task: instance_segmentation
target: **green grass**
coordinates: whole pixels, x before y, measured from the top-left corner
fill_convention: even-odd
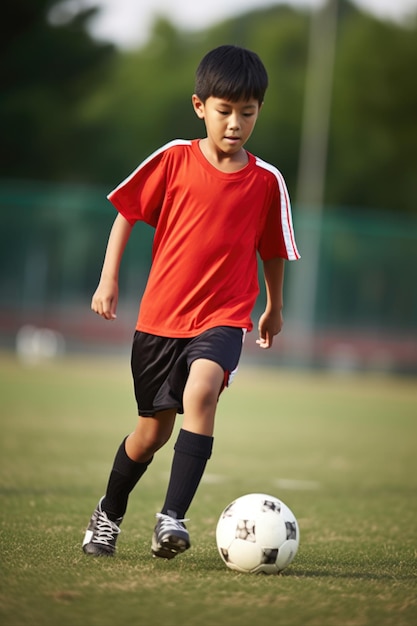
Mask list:
[[[243,364],[234,384],[223,395],[219,404],[214,451],[206,476],[189,511],[192,550],[170,562],[150,558],[150,541],[155,515],[164,499],[174,439],[161,451],[132,496],[114,560],[85,558],[80,546],[87,521],[104,488],[116,448],[136,422],[128,359],[69,358],[32,368],[23,368],[9,355],[0,356],[0,482],[1,498],[0,623],[5,626],[110,626],[116,624],[180,626],[275,626],[415,626],[417,619],[417,407],[416,380],[366,374],[348,376],[256,368]],[[282,499],[296,514],[301,530],[301,544],[294,562],[280,576],[246,575],[228,571],[217,554],[214,529],[222,509],[237,496],[256,491],[268,492]]]

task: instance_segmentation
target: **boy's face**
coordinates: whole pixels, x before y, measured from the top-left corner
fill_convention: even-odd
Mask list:
[[[219,154],[230,156],[239,153],[250,136],[254,128],[261,107],[260,106],[258,100],[254,99],[234,102],[210,96],[204,103],[194,94],[192,98],[193,107],[198,117],[204,120],[207,132],[207,137],[213,148],[217,150]]]

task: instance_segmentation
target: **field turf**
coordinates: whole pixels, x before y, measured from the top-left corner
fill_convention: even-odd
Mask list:
[[[164,498],[175,436],[159,454],[132,495],[114,559],[86,558],[80,549],[85,527],[104,488],[116,448],[136,422],[128,358],[69,357],[35,367],[22,367],[12,355],[0,354],[0,487],[1,491],[0,620],[2,626],[138,626],[151,626],[416,626],[417,618],[417,379],[357,373],[348,375],[255,367],[243,363],[233,386],[223,394],[219,405],[213,457],[189,513],[192,550],[170,562],[151,558],[150,542],[155,516]],[[301,530],[300,549],[293,563],[280,576],[246,575],[229,571],[220,560],[215,543],[215,526],[222,509],[237,496],[252,492],[266,492],[281,498],[296,514]]]

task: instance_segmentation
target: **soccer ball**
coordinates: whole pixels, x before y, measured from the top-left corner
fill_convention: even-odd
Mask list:
[[[220,517],[216,529],[216,540],[219,553],[226,566],[233,570],[244,573],[254,573],[277,574],[286,568],[293,560],[298,550],[300,535],[297,521],[291,510],[279,499],[270,495],[258,493],[244,495],[236,499],[225,508]]]

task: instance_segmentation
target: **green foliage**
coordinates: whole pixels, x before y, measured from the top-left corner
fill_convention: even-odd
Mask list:
[[[24,369],[10,355],[0,354],[0,487],[2,498],[0,521],[2,564],[0,575],[0,621],[7,626],[110,626],[119,623],[201,626],[244,624],[298,626],[414,626],[417,609],[415,568],[417,461],[416,457],[415,380],[368,376],[335,377],[331,375],[249,367],[243,363],[233,386],[222,395],[219,405],[214,451],[206,476],[189,511],[192,550],[170,562],[151,559],[150,542],[155,513],[163,500],[172,454],[172,443],[162,449],[131,497],[115,559],[89,559],[81,553],[81,539],[90,514],[104,488],[116,446],[134,424],[135,414],[128,360],[73,358]],[[270,492],[282,498],[297,515],[301,531],[300,549],[292,565],[279,576],[253,576],[234,573],[224,566],[215,547],[215,527],[221,511],[235,496],[254,491]]]
[[[339,27],[340,33],[335,72],[334,104],[329,167],[328,201],[385,208],[398,208],[415,213],[415,199],[417,192],[417,180],[415,174],[417,163],[415,147],[417,140],[417,129],[415,114],[417,107],[417,87],[413,67],[417,61],[417,41],[415,24],[407,28],[399,28],[391,24],[377,21],[358,13],[352,13],[341,22]]]
[[[88,20],[96,13],[93,9],[85,11],[59,26],[53,26],[48,20],[49,11],[58,3],[50,0],[20,0],[6,4],[2,22],[4,30],[2,34],[2,63],[0,67],[0,79],[3,91],[0,103],[0,114],[4,127],[1,145],[2,177],[38,178],[63,181],[77,178],[84,180],[76,157],[85,138],[80,134],[77,106],[105,77],[108,64],[114,53],[114,47],[109,44],[99,44],[91,39],[87,31]]]
[[[86,102],[83,111],[85,127],[98,125],[102,134],[102,159],[91,166],[97,168],[96,179],[118,182],[154,149],[174,138],[204,136],[205,130],[202,122],[196,118],[191,106],[195,70],[201,58],[210,48],[229,42],[256,50],[264,61],[270,75],[270,86],[256,130],[247,148],[271,162],[282,164],[289,186],[294,188],[297,168],[302,102],[301,96],[304,80],[308,18],[285,7],[273,9],[255,11],[234,20],[228,20],[202,33],[183,33],[174,29],[166,20],[160,19],[155,23],[150,41],[144,48],[121,54],[114,64],[111,81],[112,89],[105,85]],[[271,143],[271,127],[278,140]]]
[[[196,66],[204,53],[216,45],[232,43],[255,49],[264,60],[270,75],[270,84],[263,111],[247,148],[282,169],[293,199],[297,178],[304,92],[308,52],[309,14],[282,5],[250,12],[200,32],[183,32],[161,17],[156,21],[147,44],[135,51],[123,52],[93,40],[88,33],[88,24],[96,9],[91,9],[54,26],[48,20],[51,10],[60,6],[58,0],[20,0],[6,4],[2,28],[3,62],[0,71],[3,91],[0,107],[3,122],[1,153],[3,177],[103,183],[110,188],[125,177],[150,152],[173,138],[204,135],[204,125],[195,118],[190,102]],[[407,27],[381,21],[361,12],[346,0],[339,0],[339,18],[328,166],[325,196],[327,204],[415,212],[417,127],[415,123],[417,89],[414,77],[417,55],[416,21],[411,20]]]

